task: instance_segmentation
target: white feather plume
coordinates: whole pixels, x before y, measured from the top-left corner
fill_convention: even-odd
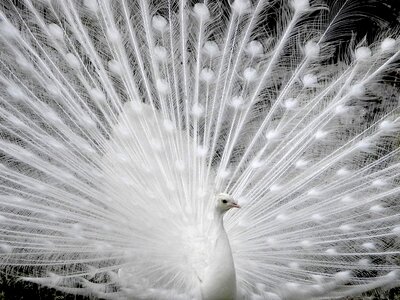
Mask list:
[[[215,0],[197,4],[187,1],[26,0],[16,1],[7,0],[0,7],[0,154],[0,264],[16,276],[67,292],[108,299],[198,299],[200,286],[209,269],[215,247],[213,238],[215,195],[225,191],[243,207],[226,214],[224,221],[234,261],[239,299],[332,299],[357,294],[370,289],[398,285],[400,217],[399,204],[399,106],[398,87],[385,81],[399,68],[400,50],[399,31],[394,29],[378,35],[373,42],[351,40],[348,47],[340,45],[345,35],[351,36],[354,29],[348,16],[356,16],[354,1],[337,2],[333,11],[318,1],[298,0],[287,1],[235,0],[228,6]]]

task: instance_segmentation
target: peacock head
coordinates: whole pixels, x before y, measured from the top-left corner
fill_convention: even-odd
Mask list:
[[[233,198],[233,197],[228,194],[224,193],[221,193],[216,196],[216,210],[223,214],[224,213],[230,209],[233,208],[240,208],[240,207],[237,203]]]

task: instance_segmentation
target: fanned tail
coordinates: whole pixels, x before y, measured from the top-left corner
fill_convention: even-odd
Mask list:
[[[244,299],[333,299],[375,288],[399,284],[398,266],[400,223],[397,200],[399,189],[399,119],[398,86],[385,83],[398,67],[400,56],[398,30],[378,35],[374,42],[352,40],[348,47],[340,45],[341,38],[348,32],[346,19],[354,9],[354,1],[344,1],[328,16],[327,7],[319,3],[300,0],[284,2],[234,0],[229,6],[216,2],[167,1],[158,3],[145,1],[68,1],[48,0],[16,2],[9,0],[2,5],[0,16],[0,150],[2,161],[0,172],[0,263],[25,279],[72,293],[112,299],[199,299],[199,284],[208,265],[212,244],[209,237],[215,193],[227,192],[240,202],[242,209],[226,215],[225,222],[234,257],[240,297]]]

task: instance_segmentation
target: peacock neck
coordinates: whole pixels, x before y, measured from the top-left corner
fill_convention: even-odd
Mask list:
[[[213,241],[214,247],[213,245],[212,254],[205,279],[202,284],[202,296],[203,300],[231,300],[236,299],[236,275],[232,253],[228,237],[225,230],[223,222],[223,213],[215,210],[213,222],[213,232],[210,237]]]
[[[222,232],[226,234],[224,226],[223,219],[224,214],[217,210],[214,211],[213,222],[213,228]]]

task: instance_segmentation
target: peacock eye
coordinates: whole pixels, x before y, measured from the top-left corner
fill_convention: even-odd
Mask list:
[[[226,204],[228,201],[226,200],[222,200],[222,203]]]

